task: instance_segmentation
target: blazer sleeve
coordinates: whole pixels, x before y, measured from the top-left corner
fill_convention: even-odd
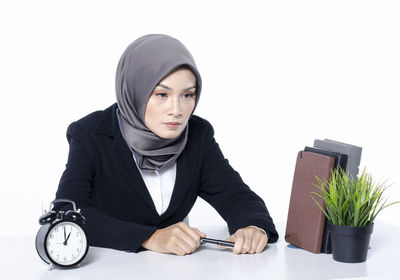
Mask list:
[[[86,219],[85,226],[88,236],[89,244],[93,246],[112,248],[122,250],[137,252],[141,249],[141,245],[157,228],[152,226],[144,225],[121,220],[115,218],[107,215],[95,207],[94,183],[95,171],[96,157],[93,152],[90,143],[90,136],[80,127],[79,123],[75,122],[68,127],[67,133],[67,137],[69,144],[69,153],[65,171],[63,173],[56,194],[56,198],[72,199],[81,210],[81,212]],[[60,204],[59,209],[61,209],[67,205]]]
[[[271,243],[278,241],[278,234],[272,219],[267,209],[263,200],[245,184],[239,174],[230,166],[229,161],[225,159],[219,147],[214,138],[214,130],[209,123],[206,139],[204,157],[203,155],[200,182],[200,191],[199,196],[212,205],[228,224],[228,228],[231,235],[241,228],[251,225],[257,226],[265,230],[269,238],[268,242]]]

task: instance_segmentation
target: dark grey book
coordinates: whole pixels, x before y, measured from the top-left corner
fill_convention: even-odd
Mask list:
[[[314,147],[324,150],[333,152],[337,152],[348,156],[347,163],[346,172],[351,176],[356,179],[358,176],[359,171],[359,167],[361,159],[362,148],[357,146],[328,139],[321,140],[315,139],[314,142]]]
[[[304,152],[305,151],[312,152],[325,155],[328,156],[335,157],[335,161],[334,168],[337,169],[339,167],[345,171],[347,170],[348,155],[343,153],[330,151],[323,149],[312,147],[305,146]]]

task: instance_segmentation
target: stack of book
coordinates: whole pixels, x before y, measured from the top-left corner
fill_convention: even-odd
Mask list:
[[[315,139],[313,147],[305,147],[304,151],[299,151],[297,157],[293,181],[289,206],[285,237],[286,242],[311,252],[316,253],[331,253],[331,248],[329,234],[326,228],[326,219],[323,213],[312,199],[313,198],[324,207],[324,203],[322,199],[312,194],[312,192],[319,192],[317,187],[315,186],[318,182],[316,177],[325,180],[330,180],[332,169],[340,167],[354,178],[357,178],[360,164],[362,148],[357,146],[352,145],[327,139],[323,140]]]

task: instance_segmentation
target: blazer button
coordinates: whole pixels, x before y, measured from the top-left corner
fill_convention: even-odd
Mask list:
[[[157,172],[153,171],[152,172],[151,174],[153,175],[157,175]]]

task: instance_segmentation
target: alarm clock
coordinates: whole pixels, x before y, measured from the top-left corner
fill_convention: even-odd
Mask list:
[[[63,267],[71,267],[80,264],[87,254],[89,247],[89,245],[86,232],[83,226],[85,222],[84,216],[80,213],[80,209],[76,210],[76,205],[74,201],[66,199],[55,199],[50,205],[50,211],[42,215],[39,219],[39,223],[41,226],[36,236],[36,250],[42,260],[51,265]],[[71,203],[73,207],[73,210],[63,211],[53,211],[54,203],[64,202]]]

